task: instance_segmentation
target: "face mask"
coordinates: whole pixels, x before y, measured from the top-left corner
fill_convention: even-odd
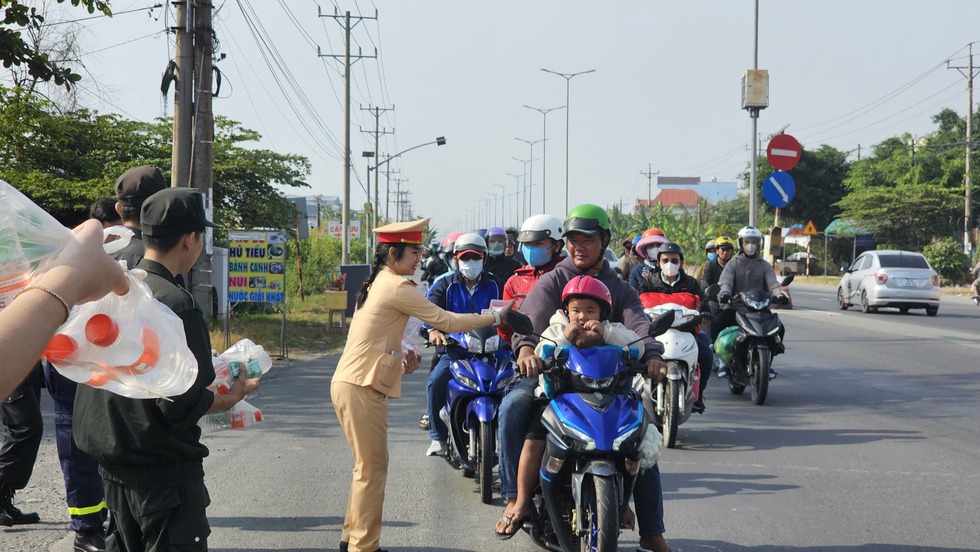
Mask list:
[[[493,256],[499,256],[503,254],[504,252],[504,248],[502,247],[493,247],[488,249],[488,253]]]
[[[743,246],[743,250],[746,256],[752,257],[758,253],[759,247],[759,243],[745,243]]]
[[[482,274],[483,268],[483,260],[472,260],[468,261],[464,260],[457,260],[459,270],[463,277],[469,280],[476,280]]]
[[[714,261],[716,260],[718,256],[717,253],[709,253],[708,252],[707,257],[709,261]]]
[[[656,259],[659,253],[660,247],[658,246],[650,246],[646,248],[647,259]]]
[[[552,256],[550,252],[550,248],[544,247],[534,247],[524,244],[520,247],[523,254],[530,266],[539,267],[545,265],[551,260]]]
[[[660,264],[661,269],[664,275],[669,277],[673,277],[678,274],[680,269],[680,264],[668,263],[666,264]]]

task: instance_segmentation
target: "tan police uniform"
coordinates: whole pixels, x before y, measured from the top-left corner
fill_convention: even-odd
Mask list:
[[[351,552],[373,552],[379,549],[384,495],[388,463],[387,436],[388,398],[401,397],[401,338],[410,316],[414,316],[431,325],[449,332],[458,332],[490,325],[496,320],[492,314],[456,314],[441,309],[426,299],[413,282],[386,266],[376,275],[364,304],[355,312],[344,349],[331,383],[331,400],[354,457],[353,475],[341,538]],[[379,243],[402,243],[421,244],[423,230],[429,219],[393,224],[375,229]]]

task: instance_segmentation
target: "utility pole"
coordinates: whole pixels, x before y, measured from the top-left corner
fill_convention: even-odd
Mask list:
[[[395,178],[396,186],[396,198],[395,202],[396,206],[396,222],[401,222],[404,211],[404,203],[407,203],[405,196],[411,193],[408,190],[402,191],[401,186],[402,182],[408,182],[409,179],[405,178]]]
[[[374,149],[376,158],[380,163],[379,140],[380,135],[394,133],[394,129],[388,130],[380,130],[379,125],[380,113],[394,110],[394,105],[390,108],[381,108],[376,106],[372,109],[369,105],[366,109],[363,105],[359,108],[363,111],[373,112],[375,119],[375,128],[373,132],[369,130],[367,131],[361,129],[361,133],[373,134],[375,141],[375,145]],[[379,196],[379,187],[378,185],[379,175],[375,174],[374,199],[374,207],[372,228],[376,228],[378,224]],[[370,184],[370,168],[368,171],[368,184]]]
[[[966,68],[960,67],[950,67],[947,61],[948,68],[954,68],[961,72],[967,79],[967,85],[968,107],[966,115],[966,132],[965,147],[966,151],[965,168],[965,196],[964,219],[963,250],[972,260],[972,244],[971,240],[972,218],[972,181],[971,177],[972,167],[972,121],[974,108],[973,101],[973,80],[975,76],[971,42],[968,46],[968,64]]]
[[[658,175],[660,171],[654,172],[652,170],[652,164],[648,163],[648,171],[646,172],[641,171],[641,175],[647,176],[648,182],[648,209],[652,207],[652,177]]]
[[[175,88],[171,187],[193,187],[202,193],[206,206],[213,204],[213,148],[212,73],[213,53],[212,0],[185,0],[174,2],[176,25],[173,29],[176,35],[175,59],[177,82]],[[207,229],[206,245],[191,270],[188,283],[191,292],[207,319],[213,318],[212,297],[211,234]]]
[[[400,174],[401,170],[391,170],[390,164],[385,164],[386,180],[386,195],[385,218],[386,223],[390,223],[392,221],[389,215],[389,207],[391,200],[390,201],[391,175],[394,174]]]
[[[318,50],[318,57],[343,58],[344,64],[345,100],[344,123],[345,127],[344,140],[344,155],[342,223],[344,233],[341,264],[349,264],[350,244],[349,228],[350,222],[350,179],[351,161],[350,138],[350,72],[352,61],[356,62],[363,58],[377,58],[377,50],[374,55],[362,55],[359,47],[358,55],[351,55],[351,29],[364,20],[377,20],[377,10],[374,17],[356,16],[352,18],[348,10],[341,16],[335,7],[335,14],[331,15],[320,12],[318,7],[318,17],[329,17],[334,19],[343,27],[345,34],[345,51],[343,55],[335,54],[323,54]],[[351,19],[355,20],[352,26]]]

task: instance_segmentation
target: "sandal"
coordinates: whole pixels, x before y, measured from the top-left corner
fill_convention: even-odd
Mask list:
[[[524,522],[525,516],[518,517],[516,514],[511,516],[502,515],[500,519],[505,521],[504,527],[505,531],[512,526],[516,526],[516,529],[512,532],[505,532],[497,531],[495,527],[494,531],[495,535],[498,540],[507,540],[513,537],[521,528]]]

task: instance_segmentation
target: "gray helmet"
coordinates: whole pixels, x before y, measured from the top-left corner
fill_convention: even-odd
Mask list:
[[[456,256],[463,252],[470,251],[478,253],[485,256],[487,251],[487,247],[486,242],[483,237],[475,233],[467,233],[458,237],[455,241],[453,251]]]

